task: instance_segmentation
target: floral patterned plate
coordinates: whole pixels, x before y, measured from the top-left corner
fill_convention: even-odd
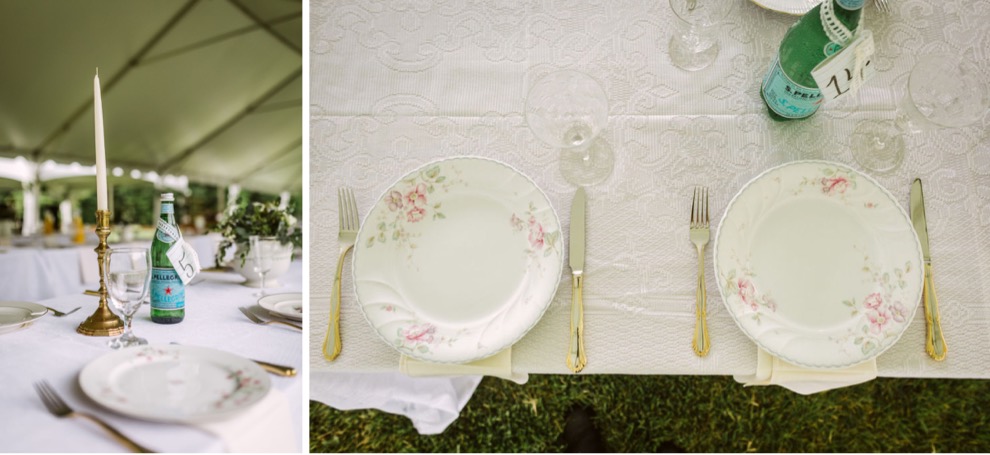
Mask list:
[[[467,157],[432,162],[406,175],[388,189],[370,211],[359,231],[353,262],[354,283],[359,305],[370,324],[388,344],[409,357],[440,363],[462,363],[488,357],[514,344],[537,323],[554,297],[563,266],[563,251],[559,220],[547,197],[529,178],[505,164],[488,159]]]
[[[798,161],[771,169],[750,181],[731,201],[715,235],[714,270],[724,304],[741,329],[767,352],[791,363],[810,368],[837,368],[851,366],[875,358],[895,343],[910,323],[921,299],[923,272],[920,245],[908,216],[891,194],[873,179],[842,164],[820,161]]]
[[[83,392],[92,399],[107,408],[125,415],[147,420],[168,422],[191,423],[226,419],[246,410],[265,397],[270,389],[270,378],[256,363],[230,353],[196,346],[165,345],[127,348],[104,355],[87,364],[80,373],[79,380]]]

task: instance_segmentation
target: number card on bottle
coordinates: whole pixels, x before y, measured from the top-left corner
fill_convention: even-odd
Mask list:
[[[824,102],[832,101],[846,94],[855,94],[864,83],[875,75],[875,66],[870,63],[875,50],[874,41],[870,30],[862,30],[853,42],[815,67],[811,73],[822,93]]]
[[[167,250],[166,254],[184,285],[187,285],[192,279],[201,269],[200,263],[198,259],[198,255],[192,246],[180,238]]]

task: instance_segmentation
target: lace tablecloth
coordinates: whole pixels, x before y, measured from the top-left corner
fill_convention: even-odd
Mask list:
[[[713,228],[731,197],[750,179],[772,166],[798,159],[827,159],[857,167],[849,148],[849,133],[862,119],[892,119],[904,92],[908,73],[920,55],[935,53],[962,55],[990,75],[990,2],[897,0],[886,15],[867,5],[865,22],[876,38],[878,74],[856,95],[828,105],[808,121],[785,123],[771,122],[757,90],[785,31],[797,19],[736,0],[726,24],[719,28],[721,51],[712,67],[696,72],[681,71],[670,64],[667,47],[676,20],[666,1],[496,2],[391,2],[327,0],[311,2],[310,247],[311,368],[313,372],[397,372],[400,356],[374,333],[356,305],[348,258],[345,264],[342,313],[343,353],[332,365],[320,356],[337,253],[337,187],[353,187],[362,217],[391,183],[425,162],[449,156],[474,155],[502,160],[527,174],[545,190],[567,229],[573,188],[558,172],[558,152],[534,137],[524,119],[525,96],[534,79],[555,69],[578,69],[602,81],[610,100],[610,119],[604,135],[616,151],[616,168],[608,181],[588,188],[587,264],[585,285],[587,366],[583,373],[678,374],[752,374],[756,365],[756,346],[739,330],[721,302],[711,271],[711,246],[707,251],[711,353],[702,359],[692,353],[696,254],[688,238],[690,199],[695,184],[711,187]],[[945,362],[934,362],[923,352],[924,323],[921,310],[901,340],[877,360],[880,377],[990,377],[990,159],[990,142],[985,134],[990,120],[986,115],[973,127],[929,132],[908,140],[907,159],[895,173],[874,176],[907,206],[910,182],[916,177],[924,179],[935,278],[949,353]],[[558,293],[541,322],[513,348],[513,369],[531,373],[569,373],[565,364],[570,297],[567,274]]]

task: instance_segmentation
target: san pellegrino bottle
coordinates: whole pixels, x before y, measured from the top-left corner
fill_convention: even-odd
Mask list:
[[[826,0],[807,13],[787,31],[781,43],[778,53],[761,85],[761,95],[772,119],[781,121],[807,118],[816,112],[824,100],[823,96],[811,73],[816,66],[828,57],[840,51],[846,45],[859,26],[864,0]]]
[[[181,238],[181,233],[175,221],[174,206],[174,198],[172,193],[163,193],[161,197],[161,203],[160,216],[157,223],[157,229],[151,246],[152,262],[151,297],[151,316],[153,322],[167,324],[179,323],[184,319],[185,309],[185,289],[183,283],[168,257],[167,252],[172,245]]]

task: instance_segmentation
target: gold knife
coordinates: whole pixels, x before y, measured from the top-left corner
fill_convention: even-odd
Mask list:
[[[569,246],[569,264],[572,270],[572,295],[569,349],[567,359],[567,366],[572,372],[577,373],[583,369],[587,362],[583,340],[584,323],[583,306],[583,276],[585,256],[586,195],[583,187],[579,187],[572,202],[571,212]]]
[[[922,185],[920,178],[916,178],[912,185],[910,193],[910,216],[921,246],[924,262],[924,269],[923,302],[926,325],[926,351],[930,357],[937,361],[943,361],[947,352],[947,347],[943,334],[940,322],[940,315],[937,298],[933,281],[931,259]]]

